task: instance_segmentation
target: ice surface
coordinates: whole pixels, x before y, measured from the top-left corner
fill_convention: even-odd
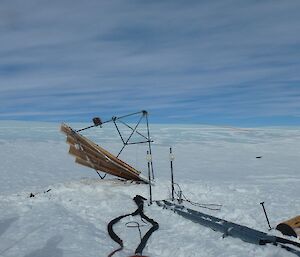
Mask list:
[[[97,174],[90,169],[74,164],[74,158],[68,155],[68,148],[63,134],[59,133],[59,124],[0,121],[0,147],[1,169],[0,196],[0,256],[23,257],[107,256],[117,246],[109,237],[106,231],[107,222],[116,217],[136,210],[132,198],[138,193],[148,198],[148,186],[121,182],[111,177],[105,180],[99,180]],[[154,199],[170,198],[169,146],[172,146],[175,157],[174,165],[176,182],[180,184],[186,196],[192,200],[202,203],[216,203],[224,205],[221,211],[201,211],[235,222],[267,232],[268,228],[260,204],[263,200],[273,226],[300,213],[300,181],[299,166],[300,128],[262,128],[240,129],[190,125],[152,125],[150,129],[154,141],[153,148],[153,158],[157,185],[153,186]],[[222,256],[260,256],[295,256],[275,246],[258,247],[232,238],[223,239],[222,235],[184,219],[173,213],[154,205],[145,208],[145,212],[160,224],[159,230],[154,233],[143,253],[152,256],[195,256],[199,257]],[[108,127],[90,129],[84,134],[116,154],[121,146],[115,131]],[[126,222],[140,219],[129,217],[116,226],[117,233],[124,239],[125,249],[114,256],[128,256],[132,254],[139,242],[138,230],[124,227]],[[142,146],[133,146],[122,153],[121,157],[132,165],[139,168],[146,176],[146,149]],[[80,128],[86,125],[73,123],[73,127]],[[143,233],[150,227],[142,227]],[[274,234],[281,235],[276,231],[270,231]],[[30,198],[31,192],[36,196]]]

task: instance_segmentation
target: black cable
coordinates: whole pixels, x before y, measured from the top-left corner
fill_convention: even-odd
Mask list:
[[[145,220],[150,223],[152,224],[152,226],[142,238],[140,243],[136,249],[134,254],[138,254],[142,255],[142,252],[145,247],[148,240],[153,232],[159,228],[159,226],[157,222],[145,215],[143,211],[144,205],[144,200],[148,200],[143,197],[139,195],[136,195],[133,199],[138,207],[137,210],[132,213],[124,215],[122,215],[110,221],[107,227],[108,232],[110,236],[114,241],[120,245],[120,247],[108,255],[108,257],[110,257],[116,253],[117,252],[123,249],[123,242],[121,238],[115,233],[113,229],[113,225],[114,225],[122,219],[128,216],[135,216],[140,215],[142,221]],[[138,224],[138,228],[140,230],[139,227],[142,225]],[[141,232],[140,232],[140,236],[141,236]]]
[[[147,220],[148,222],[152,224],[152,226],[147,232],[141,240],[141,242],[136,249],[135,254],[139,254],[142,255],[142,252],[145,247],[148,240],[153,232],[157,230],[159,228],[159,224],[155,221],[152,219],[151,219],[148,217],[142,212],[140,215],[143,219]]]
[[[142,225],[135,221],[131,221],[126,223],[125,222],[125,226],[129,228],[138,228],[139,233],[140,237],[140,241],[142,238],[141,231],[140,227],[146,226],[145,224],[143,225],[142,223]],[[134,225],[128,225],[130,224],[136,224]]]
[[[123,242],[121,238],[113,231],[113,225],[115,224],[123,218],[132,215],[130,214],[125,214],[127,215],[122,215],[110,221],[107,227],[108,232],[111,238],[122,247],[123,247]]]
[[[178,183],[174,183],[174,185],[176,185],[179,189],[181,193],[181,196],[178,192],[174,191],[178,198],[184,197],[181,200],[188,202],[193,205],[198,207],[207,209],[212,210],[221,210],[222,205],[218,204],[207,204],[194,202],[188,199],[182,192],[182,190],[179,184]],[[214,206],[215,207],[210,207],[210,206]]]

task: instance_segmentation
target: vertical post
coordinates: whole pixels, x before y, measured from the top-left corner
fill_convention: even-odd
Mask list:
[[[183,201],[182,196],[182,192],[183,191],[179,190],[179,195],[178,202],[180,205]]]
[[[172,196],[172,201],[174,201],[174,180],[173,171],[173,167],[174,155],[172,153],[172,149],[170,146],[170,159],[171,175],[171,180]]]
[[[151,182],[152,184],[151,179],[151,174],[150,163],[152,158],[150,153],[149,152],[148,150],[147,152],[147,157],[148,169],[148,173],[149,187],[150,201],[150,205],[152,205],[152,193]]]
[[[149,152],[152,157],[151,145],[150,130],[149,128],[148,113],[147,111],[143,111],[143,115],[145,115],[147,128],[147,132],[148,142]],[[151,160],[150,164],[151,164],[152,180],[154,180],[154,173],[152,159]]]

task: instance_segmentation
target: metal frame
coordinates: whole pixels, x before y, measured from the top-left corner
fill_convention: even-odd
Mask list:
[[[151,144],[153,141],[150,136],[149,122],[148,117],[148,113],[145,109],[141,111],[132,113],[117,117],[115,116],[108,120],[103,122],[100,120],[101,122],[78,130],[75,132],[80,132],[91,128],[99,126],[102,127],[102,125],[108,123],[113,122],[116,129],[121,140],[123,144],[123,145],[118,154],[117,155],[118,158],[122,152],[125,148],[125,147],[129,145],[142,144],[148,144],[148,151],[151,157],[152,153]],[[137,116],[140,115],[140,117],[137,123],[133,127],[128,124],[124,121],[122,119],[132,116]],[[124,124],[127,128],[131,129],[131,134],[126,138],[123,137],[119,126],[118,127],[118,123]],[[145,135],[141,133],[137,130],[143,119],[145,119],[147,131],[147,135]],[[135,133],[139,135],[145,139],[144,141],[132,142],[130,142],[130,140]],[[152,158],[151,159],[148,163],[150,166],[149,173],[150,173],[151,170],[151,177],[150,174],[149,174],[149,178],[154,179],[154,172]]]

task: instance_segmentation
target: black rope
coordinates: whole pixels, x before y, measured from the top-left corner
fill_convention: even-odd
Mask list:
[[[108,257],[109,257],[113,256],[115,253],[122,250],[124,246],[123,243],[122,239],[113,231],[113,225],[115,224],[123,218],[124,218],[131,215],[132,214],[128,214],[126,215],[122,215],[110,221],[107,227],[108,232],[110,236],[112,239],[113,240],[121,246],[108,255]]]
[[[153,232],[159,228],[159,224],[155,221],[152,219],[151,219],[148,217],[142,212],[141,214],[140,212],[140,216],[147,221],[152,224],[152,226],[147,232],[141,240],[141,242],[137,248],[136,249],[135,254],[139,254],[142,255],[142,252],[145,247],[148,240]]]
[[[109,234],[112,239],[113,240],[121,246],[108,255],[108,257],[110,257],[116,253],[117,252],[123,249],[124,245],[122,239],[115,233],[113,229],[113,225],[114,225],[122,219],[129,216],[135,216],[140,215],[142,221],[145,220],[150,223],[151,223],[152,226],[141,239],[141,241],[135,251],[135,254],[139,254],[142,255],[142,252],[146,245],[148,240],[153,232],[159,228],[159,224],[155,221],[144,214],[143,210],[144,206],[144,202],[145,198],[139,195],[136,195],[133,199],[137,205],[138,206],[137,210],[132,213],[128,214],[122,215],[110,221],[107,228]],[[140,236],[141,236],[141,232],[139,227],[142,225],[138,224],[138,228],[140,232]]]
[[[128,222],[124,225],[128,228],[137,228],[139,232],[140,238],[141,241],[142,237],[140,226],[141,227],[146,226],[145,224],[143,225],[142,223],[142,225],[139,223],[135,221],[132,221]],[[129,224],[134,224],[132,225]]]
[[[211,210],[218,211],[216,210],[221,210],[222,205],[218,204],[212,204],[200,203],[189,200],[182,192],[182,190],[179,184],[175,183],[174,183],[179,189],[181,193],[181,194],[175,191],[175,193],[179,199],[180,198],[183,197],[182,201],[185,201],[189,203],[194,206]]]

